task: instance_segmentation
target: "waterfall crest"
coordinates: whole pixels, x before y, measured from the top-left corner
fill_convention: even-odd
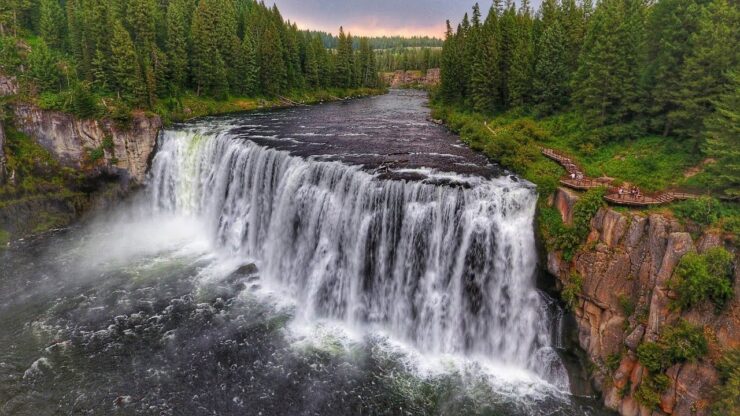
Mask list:
[[[149,181],[150,200],[155,210],[195,216],[204,221],[219,247],[236,257],[257,260],[264,278],[276,283],[296,299],[296,313],[304,318],[330,318],[355,326],[377,326],[426,353],[478,356],[531,371],[563,389],[568,389],[567,375],[552,347],[547,307],[534,285],[536,253],[533,224],[537,195],[530,186],[510,179],[461,178],[469,187],[438,186],[421,182],[382,180],[358,166],[299,157],[235,137],[227,131],[215,133],[199,128],[163,132]]]

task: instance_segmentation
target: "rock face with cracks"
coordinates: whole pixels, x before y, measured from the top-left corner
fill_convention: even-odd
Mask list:
[[[625,213],[602,207],[591,222],[591,231],[587,241],[571,261],[565,261],[559,252],[548,252],[547,268],[563,285],[574,272],[582,277],[583,283],[574,312],[578,329],[578,341],[594,365],[593,382],[602,393],[607,406],[626,416],[691,415],[709,415],[715,387],[721,382],[715,366],[715,351],[740,347],[740,312],[739,267],[734,267],[734,297],[719,314],[708,301],[683,312],[671,307],[671,301],[675,296],[669,285],[675,269],[684,254],[695,251],[700,253],[723,244],[723,237],[712,230],[693,238],[678,221],[660,214]],[[662,393],[659,405],[654,408],[641,405],[634,395],[648,372],[637,359],[636,349],[643,343],[657,340],[665,326],[676,324],[681,318],[703,329],[710,346],[710,354],[696,361],[675,364],[665,372],[670,382],[668,389]],[[560,189],[550,203],[560,211],[565,222],[571,217],[576,196],[568,190]],[[615,370],[615,356],[619,360]]]
[[[156,140],[162,125],[160,117],[135,114],[126,126],[119,126],[111,120],[82,120],[63,112],[43,110],[31,105],[17,105],[14,110],[15,124],[18,129],[35,140],[46,149],[65,166],[77,169],[85,169],[93,173],[103,173],[120,176],[140,184],[144,181],[149,160],[156,146]]]

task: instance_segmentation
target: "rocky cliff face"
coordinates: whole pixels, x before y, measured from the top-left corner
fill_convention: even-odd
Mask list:
[[[574,311],[578,326],[578,341],[595,366],[593,383],[603,392],[606,405],[624,415],[656,416],[661,415],[708,415],[714,387],[720,382],[711,351],[721,348],[737,348],[740,343],[740,267],[735,267],[734,299],[717,315],[712,305],[700,305],[682,313],[669,306],[674,294],[667,285],[681,257],[691,251],[703,252],[724,242],[718,234],[709,232],[693,237],[675,220],[659,214],[622,213],[603,207],[592,221],[588,241],[571,261],[564,261],[559,252],[548,253],[548,269],[564,286],[573,274],[581,275],[583,284]],[[640,343],[656,340],[664,327],[676,323],[680,318],[703,328],[710,345],[710,355],[697,361],[673,365],[666,373],[671,386],[662,394],[658,408],[643,407],[635,398],[635,393],[648,371],[637,361],[636,352]],[[575,194],[561,188],[551,202],[560,210],[564,220],[571,218]]]
[[[160,117],[148,117],[142,114],[135,115],[130,123],[123,129],[110,120],[81,120],[62,112],[43,110],[31,105],[17,105],[14,110],[15,124],[18,129],[33,138],[56,157],[63,165],[77,169],[89,170],[93,173],[105,173],[119,175],[125,179],[129,178],[138,183],[142,183],[145,177],[149,159],[156,145],[156,138],[162,126]]]
[[[6,160],[4,151],[5,139],[5,135],[3,123],[4,122],[0,121],[0,185],[5,184],[6,168]]]

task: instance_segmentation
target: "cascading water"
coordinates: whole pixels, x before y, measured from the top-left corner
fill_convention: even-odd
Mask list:
[[[297,317],[308,320],[329,318],[357,328],[377,328],[425,353],[473,356],[508,366],[530,370],[563,390],[568,388],[568,376],[552,347],[546,307],[534,284],[536,253],[533,228],[536,194],[530,186],[508,178],[493,179],[471,176],[454,178],[466,186],[441,186],[418,181],[384,180],[360,167],[298,156],[241,139],[227,128],[216,133],[203,127],[163,132],[158,153],[154,160],[149,187],[151,205],[160,212],[193,216],[204,222],[217,245],[231,257],[257,262],[267,283],[287,293],[295,301]]]

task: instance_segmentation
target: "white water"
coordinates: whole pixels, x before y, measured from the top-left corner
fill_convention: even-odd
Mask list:
[[[296,319],[309,322],[329,318],[354,331],[376,329],[428,356],[447,355],[482,358],[505,367],[534,373],[560,389],[568,389],[567,374],[553,349],[546,307],[534,284],[536,253],[533,229],[536,194],[529,186],[506,178],[491,180],[474,177],[458,178],[473,185],[468,189],[424,184],[420,182],[381,181],[357,167],[296,157],[221,133],[215,134],[195,129],[163,133],[150,178],[150,201],[157,212],[190,218],[198,218],[214,243],[232,260],[257,261],[265,283],[281,290],[295,302]]]

